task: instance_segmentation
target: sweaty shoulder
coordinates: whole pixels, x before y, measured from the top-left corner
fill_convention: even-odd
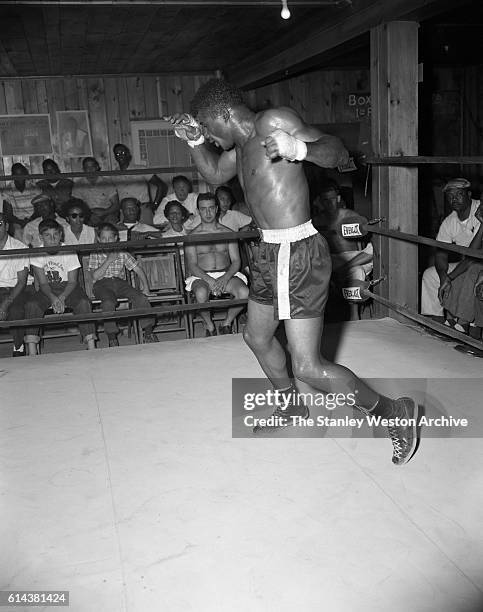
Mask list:
[[[276,129],[280,129],[289,133],[303,126],[303,122],[302,120],[296,111],[289,107],[277,107],[279,108],[269,109],[258,113],[255,119],[256,132],[261,136],[264,137],[268,135]]]

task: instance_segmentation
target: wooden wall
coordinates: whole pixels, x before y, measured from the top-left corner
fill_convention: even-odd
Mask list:
[[[249,101],[253,108],[260,110],[269,106],[287,105],[296,109],[309,124],[355,123],[361,121],[368,121],[368,115],[363,115],[363,109],[368,107],[362,100],[355,100],[355,104],[349,104],[354,100],[349,98],[349,94],[370,94],[369,70],[320,70],[253,90],[249,92]]]
[[[130,120],[158,118],[164,114],[189,110],[190,101],[197,88],[210,77],[206,75],[196,76],[158,76],[79,78],[17,79],[0,80],[0,115],[11,115],[29,113],[50,113],[54,153],[53,157],[59,164],[62,171],[80,171],[81,159],[70,159],[64,160],[60,158],[56,116],[56,111],[69,110],[88,110],[94,155],[104,171],[118,169],[112,154],[112,146],[120,141],[131,148]],[[16,162],[24,163],[32,173],[41,173],[43,156],[3,157],[0,169],[5,174],[10,174],[11,165]]]

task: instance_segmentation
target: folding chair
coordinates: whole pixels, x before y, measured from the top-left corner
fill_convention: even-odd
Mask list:
[[[179,248],[174,245],[166,248],[157,247],[135,254],[147,277],[150,294],[146,297],[152,305],[171,303],[175,305],[180,304],[186,304],[184,288],[184,279]],[[191,338],[188,314],[184,310],[182,313],[174,312],[167,315],[162,314],[157,317],[157,325],[153,331],[158,332],[184,331],[186,338]],[[140,289],[139,277],[132,273],[133,286]],[[140,334],[139,325],[138,326],[138,334]]]

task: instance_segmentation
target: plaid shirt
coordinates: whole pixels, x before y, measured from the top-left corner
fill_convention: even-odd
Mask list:
[[[110,263],[102,278],[125,278],[125,268],[132,271],[138,264],[137,260],[127,252],[116,252],[116,259]],[[99,252],[92,252],[89,257],[88,270],[96,270],[104,263],[107,258],[107,253]]]

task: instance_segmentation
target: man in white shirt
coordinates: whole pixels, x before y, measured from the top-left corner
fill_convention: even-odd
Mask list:
[[[480,202],[471,198],[470,182],[463,178],[449,180],[443,189],[445,200],[453,211],[443,220],[435,240],[467,247],[472,241],[475,234],[480,227],[480,223],[475,214],[479,206]],[[425,270],[422,280],[421,307],[421,314],[443,317],[443,308],[438,297],[439,290],[448,281],[448,276],[458,263],[448,263],[448,251],[437,249],[435,256],[435,265]]]
[[[10,257],[0,257],[0,320],[19,320],[25,318],[25,303],[32,295],[32,287],[27,288],[27,280],[30,263],[27,250],[25,256],[18,255]],[[16,249],[26,249],[25,245],[8,234],[8,223],[5,215],[0,212],[0,251]],[[23,342],[24,328],[10,328],[13,339],[13,357],[26,355]]]
[[[44,194],[40,194],[34,198],[33,203],[35,209],[39,216],[25,225],[23,232],[23,241],[25,245],[35,247],[42,247],[43,245],[39,233],[39,225],[43,220],[50,219],[54,219],[65,229],[68,225],[66,221],[55,213],[55,208],[54,203],[48,195]]]
[[[101,169],[99,164],[95,158],[91,157],[85,157],[82,162],[83,171],[86,173],[86,177],[81,177],[75,180],[73,191],[74,195],[85,202],[91,211],[91,220],[94,226],[101,222],[117,222],[119,219],[119,212],[120,208],[119,199],[116,187],[113,181],[110,177],[101,177],[98,173]]]
[[[139,201],[141,205],[140,216],[140,221],[147,224],[153,223],[153,211],[158,205],[166,191],[167,187],[163,181],[156,175],[142,174],[126,175],[115,176],[115,181],[120,201],[126,198],[134,198]],[[142,168],[131,164],[132,156],[128,147],[120,143],[116,143],[113,148],[114,156],[119,166],[120,170],[137,169]]]
[[[152,237],[162,237],[161,232],[155,227],[142,222],[140,220],[141,205],[139,201],[131,197],[126,197],[121,202],[121,210],[124,222],[116,226],[119,233],[119,241],[125,241],[136,237],[132,238],[132,234],[149,234],[155,235]]]
[[[218,220],[220,224],[225,226],[236,232],[249,225],[252,221],[251,217],[237,210],[233,210],[231,208],[235,201],[233,194],[230,188],[226,186],[220,186],[216,189],[215,194],[218,198],[219,208],[219,213]]]
[[[11,174],[17,178],[6,183],[0,183],[0,205],[5,205],[6,201],[11,211],[4,210],[10,214],[9,222],[10,230],[14,229],[14,235],[21,240],[22,229],[32,216],[34,212],[32,201],[36,196],[40,194],[40,190],[32,180],[25,179],[29,173],[26,167],[20,163],[13,163],[11,170]]]

